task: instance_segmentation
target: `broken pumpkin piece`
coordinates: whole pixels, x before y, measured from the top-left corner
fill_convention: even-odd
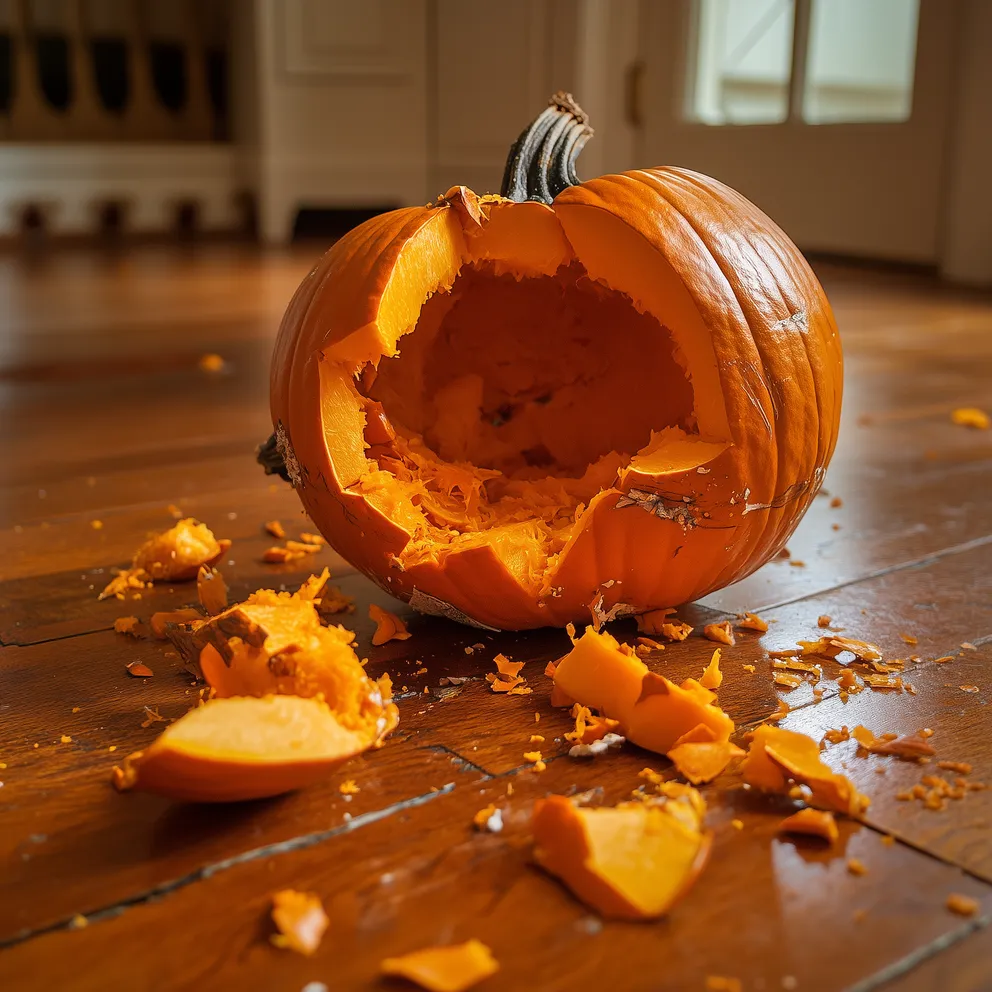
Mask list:
[[[832,812],[807,807],[798,811],[782,820],[778,827],[778,833],[798,833],[820,837],[831,845],[836,844],[839,838],[839,831]]]
[[[738,629],[744,629],[754,631],[761,633],[767,632],[769,628],[768,622],[764,620],[756,614],[749,612],[745,612],[742,618],[739,619],[737,625]]]
[[[134,616],[118,617],[114,623],[114,628],[115,632],[137,637],[139,636],[139,626],[140,622],[138,618]]]
[[[518,677],[521,670],[524,666],[524,662],[514,662],[501,653],[499,653],[493,659],[493,663],[496,665],[499,675],[507,679],[513,679]]]
[[[182,608],[177,610],[167,611],[160,611],[152,614],[149,623],[155,638],[162,640],[167,639],[169,630],[171,625],[182,625],[202,622],[204,616],[199,610],[192,608]]]
[[[663,754],[670,750],[678,739],[701,723],[709,726],[717,740],[728,740],[734,729],[733,721],[718,707],[713,704],[714,694],[694,680],[688,679],[680,686],[649,670],[640,659],[624,654],[615,638],[607,632],[597,632],[588,627],[584,634],[574,641],[572,651],[559,661],[554,676],[555,690],[617,722],[617,732],[635,744]]]
[[[279,932],[270,936],[270,941],[274,946],[295,951],[307,956],[311,955],[316,951],[329,924],[329,920],[323,908],[320,898],[316,894],[287,889],[273,894],[271,916]]]
[[[715,690],[719,688],[723,680],[723,675],[720,669],[721,649],[717,648],[713,653],[710,661],[699,680],[700,684],[706,689]]]
[[[98,596],[99,601],[113,596],[120,600],[125,599],[128,594],[135,594],[135,598],[140,598],[140,591],[150,587],[152,583],[149,575],[143,569],[130,568],[118,570],[114,576]]]
[[[810,789],[810,805],[856,816],[868,807],[868,799],[857,791],[849,779],[832,771],[822,760],[817,742],[803,734],[765,724],[756,728],[740,770],[745,782],[765,791],[788,795],[791,781]]]
[[[954,409],[951,414],[951,419],[954,424],[980,430],[988,430],[992,424],[992,419],[989,414],[978,408],[968,407]]]
[[[386,958],[379,964],[382,975],[404,978],[431,992],[463,992],[499,970],[499,965],[489,948],[477,939],[471,939],[462,944],[428,948],[406,954],[402,956]]]
[[[200,567],[197,576],[197,590],[199,602],[208,615],[215,615],[226,609],[228,605],[228,591],[227,586],[221,574],[217,569],[205,565]]]
[[[667,754],[679,773],[693,785],[708,783],[722,774],[733,759],[744,756],[745,751],[728,741],[714,741],[691,741],[674,746]]]
[[[906,735],[889,740],[876,740],[864,746],[873,754],[894,756],[906,760],[919,760],[937,755],[936,749],[917,733]]]
[[[306,544],[320,547],[326,544],[325,539],[320,534],[309,532],[302,532],[299,536],[300,541]]]
[[[376,736],[345,727],[325,701],[277,694],[263,698],[243,697],[212,699],[171,724],[148,748],[128,755],[122,767],[114,767],[112,782],[118,790],[148,791],[177,800],[196,802],[230,802],[269,797],[300,789],[329,776],[340,765],[374,745]]]
[[[264,530],[272,537],[278,540],[284,540],[286,537],[286,532],[283,526],[279,520],[272,520],[264,523]]]
[[[703,629],[703,635],[709,640],[717,642],[729,646],[734,646],[736,642],[732,628],[729,621],[722,622],[705,625]]]
[[[155,581],[181,581],[194,579],[202,565],[214,565],[232,545],[230,541],[216,539],[208,527],[192,518],[183,518],[167,531],[153,536],[141,546],[135,554],[132,563],[132,568],[144,570]]]
[[[564,734],[564,739],[577,744],[589,745],[612,733],[618,727],[618,721],[593,714],[589,708],[577,703],[571,708],[571,715],[575,721],[574,730]]]
[[[143,678],[148,678],[154,675],[153,669],[141,662],[131,662],[126,665],[126,669],[131,676]]]
[[[692,885],[706,863],[710,846],[710,835],[703,831],[697,805],[677,800],[659,799],[623,803],[611,808],[581,808],[564,796],[554,795],[535,803],[532,819],[536,863],[565,884],[582,901],[609,919],[651,919],[663,916]]]
[[[412,636],[407,629],[403,620],[392,612],[381,607],[372,602],[369,606],[369,617],[378,625],[372,636],[372,645],[380,646],[392,640],[407,640]]]

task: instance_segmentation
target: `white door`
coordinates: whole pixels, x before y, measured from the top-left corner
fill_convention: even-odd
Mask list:
[[[640,107],[643,146],[638,157],[643,163],[679,165],[714,176],[739,190],[778,222],[803,249],[929,263],[938,261],[942,191],[954,77],[958,0],[642,0]]]

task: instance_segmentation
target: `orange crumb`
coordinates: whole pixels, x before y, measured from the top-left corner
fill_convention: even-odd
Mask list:
[[[705,988],[706,992],[742,992],[743,988],[740,978],[732,977],[710,975],[705,978]]]
[[[352,795],[357,794],[360,790],[360,788],[354,780],[349,779],[340,783],[338,790],[341,795]]]
[[[530,736],[528,743],[534,744],[535,743],[541,743],[545,742],[545,736],[537,734],[534,734]]]
[[[956,893],[952,893],[947,899],[945,903],[946,908],[953,913],[963,916],[971,916],[975,914],[980,907],[976,899]]]
[[[980,430],[988,430],[992,424],[989,414],[978,408],[965,408],[954,409],[951,414],[951,419],[954,424]]]
[[[139,633],[137,629],[140,621],[134,616],[118,617],[114,623],[114,630],[119,633],[131,635],[137,637]]]
[[[534,715],[534,722],[536,723],[540,722],[541,716],[539,712],[535,712]]]
[[[95,530],[99,530],[103,528],[103,522],[98,519],[92,519],[90,523],[91,528]]]
[[[291,550],[287,547],[270,547],[264,551],[261,559],[264,563],[277,564],[285,564],[306,557],[306,553]]]
[[[862,876],[868,873],[868,869],[858,858],[850,858],[847,863],[847,869],[850,874],[857,876]]]
[[[895,839],[892,835],[884,834],[880,838],[881,843],[886,846],[893,846],[895,843]]]
[[[271,536],[279,540],[284,540],[286,536],[286,532],[283,526],[279,520],[272,520],[264,523],[264,530]]]
[[[226,363],[222,356],[214,353],[208,353],[201,356],[198,362],[198,368],[205,373],[216,374],[224,371]]]
[[[73,714],[77,713],[81,711],[81,707],[77,706],[73,706],[71,710]]]
[[[729,621],[723,621],[723,622],[705,625],[703,629],[704,638],[729,646],[735,646],[735,641],[734,634]]]
[[[793,673],[780,671],[774,671],[772,675],[774,683],[789,688],[796,688],[804,684],[803,680],[800,676]]]
[[[112,745],[108,747],[108,752],[112,752],[116,751],[117,747],[116,745]]]
[[[900,638],[907,644],[911,646],[918,644],[918,638],[914,635],[904,633],[900,633]]]
[[[739,621],[737,625],[739,629],[744,629],[751,630],[763,633],[768,631],[768,623],[756,614],[747,611]]]
[[[317,950],[329,922],[318,895],[287,889],[275,893],[272,897],[271,918],[280,932],[270,936],[271,943],[280,948],[293,950],[308,956]]]
[[[462,944],[442,947],[432,947],[398,957],[386,958],[380,964],[381,973],[388,976],[398,976],[413,982],[429,992],[463,992],[499,970],[499,965],[486,945],[474,938]]]
[[[302,543],[319,547],[323,546],[326,542],[322,535],[311,532],[302,532],[299,536]],[[290,543],[297,543],[295,542],[287,542]]]
[[[818,627],[822,628],[826,628],[830,626],[832,622],[832,618],[828,615],[822,615],[818,617],[817,623]]]
[[[542,761],[542,752],[538,750],[527,752],[523,753],[523,758],[530,763],[536,763]]]
[[[925,738],[929,738],[934,735],[934,731],[930,728],[921,728],[918,732],[921,737]]]
[[[502,826],[502,819],[501,812],[494,804],[490,804],[479,811],[473,816],[473,823],[478,830],[488,830],[495,833],[501,832]]]
[[[169,504],[165,510],[175,519],[180,519],[184,516],[183,510],[174,504]]]
[[[734,829],[739,830],[743,830],[744,824],[742,820],[736,818],[731,821],[731,825]]]
[[[967,684],[959,686],[960,690],[964,692],[971,693],[976,693],[980,691],[979,686]]]
[[[796,559],[791,559],[788,563],[790,566],[798,568],[805,568],[806,564],[804,561]]]
[[[742,669],[747,672],[752,674],[756,672],[756,667],[752,664],[742,664]]]
[[[369,617],[377,624],[377,628],[372,637],[372,644],[379,647],[391,640],[406,640],[412,636],[407,629],[404,621],[391,612],[380,607],[373,602],[369,606]]]
[[[638,636],[636,639],[636,643],[641,646],[646,647],[652,650],[664,650],[664,644],[651,638],[643,636]]]
[[[60,742],[64,744],[65,743],[70,743],[72,740],[71,736],[63,734],[60,738]]]
[[[963,642],[959,645],[963,650],[976,651],[977,649],[975,645],[969,642]]]
[[[843,500],[839,497],[832,497],[829,504],[830,508],[840,508],[843,504]]]
[[[947,655],[949,656],[942,656],[934,659],[934,664],[943,664],[954,661],[954,656]]]
[[[937,761],[937,767],[943,770],[953,771],[962,775],[967,775],[971,773],[973,769],[972,765],[964,762],[946,761]]]
[[[128,674],[137,677],[149,678],[154,675],[153,670],[148,666],[140,662],[131,662],[126,667]]]
[[[524,666],[524,662],[513,662],[501,653],[498,653],[493,659],[493,663],[495,664],[500,675],[510,679],[518,677],[520,671]]]

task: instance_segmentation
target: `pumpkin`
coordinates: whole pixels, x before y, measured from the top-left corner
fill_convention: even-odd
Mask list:
[[[301,283],[282,321],[270,370],[273,435],[258,453],[263,465],[291,480],[310,517],[336,550],[386,590],[419,610],[490,628],[520,629],[649,612],[701,597],[750,573],[781,550],[820,486],[837,437],[842,387],[842,352],[830,305],[807,262],[786,235],[744,197],[712,178],[666,166],[578,181],[573,165],[591,132],[583,113],[567,94],[557,94],[511,149],[500,195],[480,195],[458,185],[432,203],[375,216],[339,240]]]

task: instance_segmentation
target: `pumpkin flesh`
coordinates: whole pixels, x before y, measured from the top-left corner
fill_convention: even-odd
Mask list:
[[[453,190],[439,207],[399,211],[371,220],[335,246],[301,289],[286,315],[273,367],[273,415],[298,474],[294,481],[308,511],[337,550],[394,594],[424,609],[498,628],[533,627],[589,617],[590,609],[638,612],[694,598],[748,572],[777,551],[814,494],[833,445],[835,424],[821,424],[814,378],[789,347],[782,371],[802,391],[802,444],[786,442],[791,460],[780,459],[775,437],[751,439],[756,407],[771,436],[777,408],[762,375],[767,358],[733,338],[748,321],[729,289],[695,277],[715,268],[707,245],[670,245],[606,199],[608,181],[646,182],[640,173],[594,181],[564,191],[550,207]],[[837,336],[822,292],[809,274],[819,337]],[[780,322],[801,309],[790,301],[766,302]],[[350,291],[321,292],[346,280]],[[838,389],[825,418],[835,420]]]

